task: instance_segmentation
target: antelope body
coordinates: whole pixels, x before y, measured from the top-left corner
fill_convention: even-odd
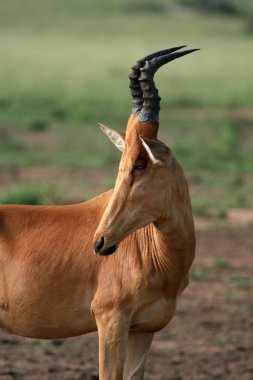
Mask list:
[[[98,330],[99,338],[99,380],[143,379],[145,362],[154,333],[166,326],[175,312],[177,298],[188,283],[188,272],[194,257],[195,237],[191,206],[187,183],[182,170],[168,147],[157,139],[159,106],[159,97],[153,81],[154,73],[160,66],[193,50],[178,52],[179,47],[158,52],[137,61],[130,75],[130,85],[133,101],[132,115],[129,119],[125,136],[104,126],[100,127],[123,153],[114,189],[104,193],[87,202],[66,206],[0,206],[0,327],[12,333],[27,337],[51,339],[71,337]]]

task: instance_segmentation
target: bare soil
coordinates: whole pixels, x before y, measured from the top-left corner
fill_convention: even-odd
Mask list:
[[[252,279],[253,267],[253,235],[252,226],[247,227],[229,228],[218,230],[200,230],[197,234],[198,243],[196,260],[192,269],[192,279],[190,285],[181,297],[176,315],[171,323],[163,330],[156,334],[148,360],[145,379],[150,380],[206,380],[212,379],[253,380],[253,283]],[[97,340],[97,334],[91,334],[72,339],[48,341],[26,339],[0,332],[0,380],[18,379],[41,380],[61,380],[98,379]]]

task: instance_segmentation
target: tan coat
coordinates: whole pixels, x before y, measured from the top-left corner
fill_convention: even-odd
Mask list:
[[[124,365],[125,377],[129,379],[142,379],[145,359],[154,332],[159,331],[170,321],[175,311],[177,297],[188,283],[188,271],[194,257],[195,238],[188,187],[181,168],[165,145],[152,146],[150,138],[156,136],[157,125],[143,127],[136,117],[130,117],[125,140],[126,145],[121,162],[115,188],[85,203],[67,206],[0,206],[0,326],[12,333],[22,336],[40,338],[65,338],[98,330],[100,343],[100,379],[121,379]],[[103,250],[114,244],[117,249],[114,254],[103,256],[103,252],[98,252],[99,256],[93,254],[93,246],[102,236],[104,240]],[[141,141],[141,135],[150,146],[151,153],[147,151]],[[151,162],[155,155],[158,163]],[[146,166],[141,169],[144,160]]]

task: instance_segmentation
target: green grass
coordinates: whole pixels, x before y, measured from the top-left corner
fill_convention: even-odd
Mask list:
[[[252,282],[250,278],[249,277],[237,276],[230,276],[225,279],[227,284],[236,288],[240,290],[245,290],[250,289]]]
[[[130,112],[131,106],[128,78],[130,67],[139,57],[156,50],[185,43],[202,50],[170,64],[159,71],[155,80],[161,96],[161,138],[169,145],[184,168],[190,180],[195,215],[204,216],[219,216],[225,218],[230,207],[253,207],[251,194],[253,189],[252,130],[253,115],[245,116],[244,112],[251,109],[253,104],[253,87],[252,64],[253,59],[252,38],[247,32],[244,18],[199,13],[188,9],[174,8],[179,2],[175,0],[146,1],[86,0],[46,0],[38,3],[31,0],[4,2],[0,1],[0,167],[21,170],[30,167],[39,168],[43,167],[72,168],[80,173],[80,199],[85,196],[81,190],[88,188],[83,184],[88,181],[85,172],[90,169],[96,171],[99,176],[108,176],[107,185],[113,185],[116,166],[120,156],[98,129],[97,123],[102,122],[115,128],[124,129]],[[6,195],[7,187],[2,185],[3,202],[15,202],[20,191],[20,203],[25,201],[24,191],[28,193],[28,201],[33,198],[28,186],[23,190],[19,187],[10,195]],[[39,195],[40,199],[33,202],[44,203],[48,196]],[[240,3],[235,0],[237,9]],[[62,189],[63,198],[66,192]]]
[[[205,112],[201,114],[186,110],[179,113],[174,108],[168,117],[169,128],[166,124],[166,120],[161,121],[160,135],[162,140],[168,144],[183,167],[190,181],[190,189],[192,193],[193,208],[196,215],[207,217],[226,217],[228,210],[232,207],[253,207],[252,199],[253,179],[252,175],[253,169],[251,156],[253,149],[252,131],[248,120],[235,117],[216,116],[212,118]],[[18,124],[12,125],[10,129],[3,129],[0,144],[0,166],[5,167],[14,167],[18,170],[22,170],[28,167],[33,167],[38,170],[42,167],[50,167],[71,169],[79,171],[79,176],[70,186],[77,189],[73,192],[78,195],[77,187],[92,179],[86,175],[86,170],[92,170],[97,173],[97,181],[101,182],[99,177],[108,178],[102,182],[107,186],[100,189],[102,190],[113,185],[116,173],[116,168],[120,158],[120,154],[100,130],[96,123],[51,123],[44,125]],[[80,188],[80,199],[87,198],[87,192],[92,195],[93,191],[90,187],[84,186]],[[117,123],[112,123],[112,127],[117,127]],[[62,189],[63,197],[67,195]],[[54,185],[57,186],[57,178]]]
[[[56,166],[65,168],[92,169],[97,169],[116,164],[120,156],[118,152],[101,132],[98,125],[64,124],[54,124],[42,129],[29,125],[13,125],[11,128],[13,133],[8,132],[4,139],[0,140],[0,165],[14,165],[18,168],[23,168],[27,166]]]
[[[208,265],[196,267],[195,269],[191,271],[190,276],[192,281],[201,281],[205,280],[213,275],[217,272],[226,271],[227,269],[231,269],[231,263],[226,259],[222,257],[213,260],[213,262]]]
[[[55,189],[51,186],[47,186],[44,184],[40,185],[37,183],[28,185],[17,185],[10,187],[7,191],[0,194],[0,204],[18,204],[39,205],[46,204],[54,199],[56,195]]]
[[[0,102],[1,120],[6,121],[57,120],[96,122],[104,120],[124,123],[130,111],[130,100],[127,76],[131,65],[141,56],[152,51],[179,44],[186,43],[191,47],[200,47],[201,51],[171,64],[160,71],[156,78],[163,100],[162,106],[164,112],[172,106],[181,107],[248,107],[252,105],[253,91],[252,63],[253,53],[251,46],[253,41],[245,32],[242,19],[230,19],[219,16],[201,15],[193,12],[185,14],[169,12],[158,13],[142,12],[127,12],[115,2],[111,3],[113,11],[99,2],[94,5],[76,0],[72,2],[46,1],[38,4],[27,0],[21,4],[14,0],[10,3],[0,2],[0,52],[1,56],[0,69]],[[244,58],[247,51],[247,59]]]
[[[252,175],[253,169],[253,162],[252,158],[253,146],[251,121],[234,116],[232,113],[227,116],[222,115],[210,116],[205,112],[201,114],[187,111],[184,113],[182,112],[171,115],[169,128],[161,128],[162,139],[167,142],[172,148],[174,153],[184,168],[190,179],[191,187],[197,188],[202,190],[193,193],[193,208],[196,215],[205,217],[207,216],[226,217],[228,210],[232,207],[244,208],[253,206],[251,192],[252,194],[253,179]]]
[[[218,270],[231,268],[231,264],[230,263],[227,259],[221,257],[216,259],[215,259],[211,265],[211,269],[214,270]]]

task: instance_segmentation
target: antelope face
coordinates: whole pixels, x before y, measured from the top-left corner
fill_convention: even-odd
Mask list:
[[[112,195],[103,215],[94,237],[94,252],[99,255],[109,255],[116,251],[119,244],[123,239],[136,230],[146,225],[156,221],[163,216],[170,201],[171,194],[175,193],[175,185],[176,181],[174,177],[171,152],[169,148],[157,139],[160,98],[153,79],[155,72],[164,64],[196,50],[176,51],[184,46],[178,47],[157,52],[141,59],[132,67],[132,71],[129,76],[133,107],[125,135],[101,125],[103,131],[119,149],[123,152],[115,185]]]
[[[116,132],[106,127],[102,126],[103,131],[112,138],[113,135],[116,146],[124,149],[113,193],[101,220],[95,235],[94,242],[94,250],[96,254],[103,255],[109,255],[115,252],[120,242],[127,236],[136,230],[148,224],[156,221],[163,213],[168,201],[169,190],[166,186],[169,180],[170,175],[172,158],[170,149],[156,139],[150,139],[140,135],[136,123],[128,127],[125,140]]]

